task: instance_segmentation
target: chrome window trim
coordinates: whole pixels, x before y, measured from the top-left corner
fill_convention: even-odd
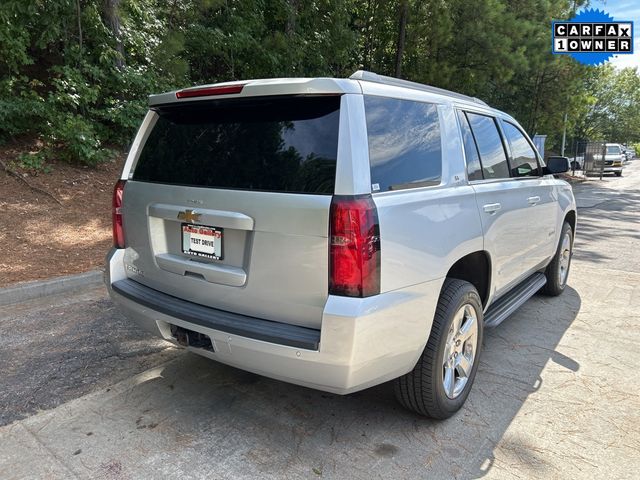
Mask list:
[[[429,185],[413,187],[409,187],[395,190],[380,191],[374,192],[371,194],[374,198],[378,197],[382,197],[396,194],[401,193],[412,192],[410,193],[419,192],[423,192],[438,189],[448,188],[450,185],[442,181],[438,184],[434,185]]]
[[[469,182],[470,185],[487,184],[491,183],[504,182],[516,181],[531,180],[539,179],[545,176],[529,176],[527,177],[516,177],[500,178],[492,179],[474,180]]]

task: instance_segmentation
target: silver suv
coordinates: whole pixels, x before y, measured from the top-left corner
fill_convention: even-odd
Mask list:
[[[566,286],[576,222],[576,207],[571,187],[551,174],[567,170],[567,160],[555,158],[546,166],[516,120],[476,99],[440,89],[358,71],[348,79],[272,79],[218,84],[150,96],[150,109],[134,141],[113,198],[114,247],[108,255],[106,280],[111,297],[127,316],[152,333],[209,358],[258,374],[343,395],[394,379],[398,400],[407,408],[435,418],[448,418],[464,404],[478,368],[484,328],[498,324],[538,290],[557,296]]]

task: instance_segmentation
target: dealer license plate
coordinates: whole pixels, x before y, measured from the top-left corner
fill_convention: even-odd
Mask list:
[[[223,228],[181,223],[182,233],[182,250],[185,254],[212,259],[221,260],[223,257]]]

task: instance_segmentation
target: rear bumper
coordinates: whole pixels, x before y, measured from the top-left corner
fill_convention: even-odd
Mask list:
[[[603,172],[607,173],[616,172],[622,172],[623,168],[623,166],[604,166]]]
[[[329,296],[325,305],[320,331],[229,313],[183,301],[127,280],[122,261],[123,250],[113,249],[108,256],[106,282],[111,298],[129,318],[146,330],[171,342],[177,343],[171,334],[171,324],[210,336],[214,351],[188,348],[199,354],[232,366],[284,381],[339,394],[348,394],[393,379],[410,371],[416,363],[428,339],[442,280],[429,282],[363,299]],[[128,292],[123,286],[133,287]]]
[[[110,284],[110,290],[115,294],[128,299],[141,306],[149,308],[155,312],[164,314],[175,319],[179,319],[190,324],[258,340],[310,350],[319,350],[320,330],[291,325],[228,312],[200,305],[177,298],[152,289],[130,279],[124,279]]]

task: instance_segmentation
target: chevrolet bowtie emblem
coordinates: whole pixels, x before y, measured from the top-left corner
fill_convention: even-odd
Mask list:
[[[192,223],[198,222],[200,220],[201,214],[195,212],[194,210],[187,209],[184,211],[179,212],[177,218],[184,221]]]

